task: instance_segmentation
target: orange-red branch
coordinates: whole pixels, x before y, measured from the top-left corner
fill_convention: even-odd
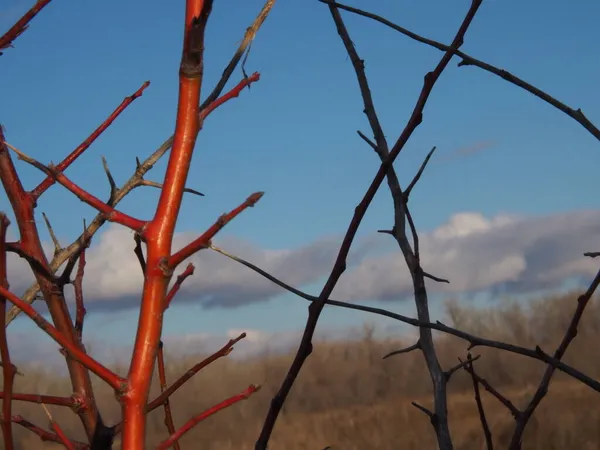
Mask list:
[[[51,0],[37,0],[34,6],[27,11],[1,38],[0,36],[0,55],[2,54],[1,51],[12,46],[12,42],[24,32],[28,27],[29,22],[46,6],[50,3]]]
[[[171,288],[167,295],[165,299],[165,305],[164,310],[168,309],[172,300],[180,288],[185,279],[192,275],[194,272],[194,266],[191,262],[182,273],[177,277],[176,281]]]
[[[121,391],[124,387],[126,381],[85,353],[74,344],[66,338],[54,327],[47,321],[31,306],[9,291],[5,288],[0,286],[0,296],[4,296],[6,299],[19,308],[29,317],[45,332],[68,352],[72,357],[94,373],[117,391]]]
[[[204,109],[200,113],[200,123],[210,114],[217,108],[228,101],[239,96],[242,90],[246,87],[260,79],[260,75],[257,71],[249,77],[243,79],[233,88],[228,92],[211,103]]]
[[[164,264],[171,253],[172,241],[189,171],[199,126],[199,102],[203,72],[204,35],[207,21],[212,7],[212,0],[186,0],[185,26],[183,52],[179,74],[179,94],[173,143],[159,200],[154,216],[142,234],[146,238],[147,248],[147,259],[138,326],[132,359],[128,374],[128,387],[122,398],[123,420],[127,425],[123,431],[122,440],[122,447],[131,450],[145,450],[146,410],[151,380],[162,330],[165,299],[171,275]]]
[[[77,158],[87,150],[90,146],[114,121],[133,101],[142,95],[144,90],[150,85],[150,81],[145,81],[142,85],[135,93],[130,96],[125,98],[122,102],[98,128],[76,148],[60,163],[55,167],[58,171],[62,172],[68,168]],[[35,201],[50,187],[54,184],[55,180],[52,176],[47,176],[36,188],[31,191],[31,195]]]
[[[158,446],[158,450],[164,450],[170,448],[178,440],[200,422],[220,411],[239,402],[248,398],[260,389],[260,386],[251,385],[241,393],[229,398],[199,414],[187,422],[176,432]]]
[[[50,425],[53,430],[56,434],[60,441],[65,447],[68,450],[75,450],[75,446],[73,442],[68,438],[62,429],[59,425],[54,419],[50,419]]]
[[[203,234],[198,238],[171,256],[168,260],[168,266],[173,269],[184,260],[200,250],[206,248],[209,244],[212,238],[226,225],[244,210],[255,205],[260,200],[264,193],[262,192],[257,192],[252,194],[240,205],[228,213],[223,215]]]

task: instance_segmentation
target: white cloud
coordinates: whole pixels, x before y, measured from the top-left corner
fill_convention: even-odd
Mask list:
[[[489,219],[478,213],[462,213],[452,216],[449,221],[431,232],[420,234],[420,244],[422,265],[427,272],[450,280],[450,284],[428,283],[429,291],[459,293],[485,291],[500,291],[522,293],[556,287],[570,277],[591,277],[598,269],[598,263],[582,255],[600,246],[600,211],[578,211],[533,218],[500,215]],[[387,300],[407,297],[412,291],[411,279],[402,255],[394,248],[393,252],[377,257],[368,257],[346,273],[335,291],[336,298],[349,301],[370,299]]]
[[[598,264],[582,256],[583,252],[600,249],[600,211],[578,211],[533,218],[503,215],[488,218],[476,212],[465,212],[453,215],[446,223],[431,231],[420,235],[422,262],[426,271],[450,280],[450,285],[429,282],[430,291],[456,293],[481,291],[523,293],[557,286],[569,277],[588,277],[594,273]],[[133,234],[122,226],[111,225],[95,238],[87,254],[86,276],[84,282],[86,302],[89,307],[126,308],[138,304],[143,280],[140,268],[133,251]],[[348,268],[334,293],[337,299],[352,301],[383,300],[405,298],[412,293],[410,277],[401,253],[388,235],[374,235],[358,240],[348,262]],[[208,307],[232,307],[267,300],[285,291],[249,269],[214,252],[204,250],[189,259],[196,267],[195,274],[186,280],[177,298],[178,303],[191,300]],[[251,262],[293,286],[301,287],[324,279],[330,272],[341,242],[341,237],[321,239],[299,248],[283,249],[263,249],[243,240],[231,239],[216,242],[219,246]],[[9,264],[10,284],[17,293],[26,288],[30,279],[24,263],[12,254]],[[196,237],[189,233],[176,234],[174,249],[180,248]],[[49,252],[51,245],[44,244]]]

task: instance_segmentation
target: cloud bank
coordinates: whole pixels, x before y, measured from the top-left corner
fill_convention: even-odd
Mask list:
[[[577,211],[538,217],[523,217],[503,215],[488,218],[477,212],[463,212],[451,216],[448,221],[432,231],[420,234],[422,262],[426,271],[450,280],[450,285],[429,282],[430,292],[461,293],[487,292],[494,293],[527,293],[561,286],[565,280],[575,278],[587,279],[595,273],[597,263],[582,256],[586,252],[600,249],[600,211]],[[84,287],[87,304],[92,307],[126,308],[138,304],[143,279],[138,262],[132,251],[134,246],[132,232],[118,225],[111,225],[96,237],[88,253]],[[347,301],[396,300],[409,297],[412,291],[410,277],[401,254],[391,238],[385,235],[373,235],[358,240],[348,262],[348,268],[334,292],[336,298]],[[192,300],[206,307],[234,307],[269,300],[285,291],[245,267],[209,250],[205,250],[189,259],[196,267],[195,274],[186,281],[177,298],[178,303]],[[227,239],[217,242],[219,246],[253,263],[293,286],[300,287],[323,280],[331,269],[341,242],[341,237],[323,238],[299,248],[287,249],[265,249],[241,240]],[[13,291],[19,294],[29,285],[31,278],[24,262],[11,254],[9,262],[9,276]],[[195,237],[187,232],[176,235],[174,249],[180,248]]]

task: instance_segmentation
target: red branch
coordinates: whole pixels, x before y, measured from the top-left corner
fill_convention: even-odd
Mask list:
[[[36,325],[40,328],[59,344],[66,349],[71,356],[103,380],[113,388],[118,391],[122,390],[126,384],[126,381],[81,350],[64,336],[38,313],[34,308],[9,291],[5,288],[0,286],[0,296],[3,296],[20,309],[37,324]]]
[[[168,258],[168,266],[172,269],[174,268],[184,260],[200,250],[207,247],[214,236],[226,225],[238,215],[246,209],[255,205],[260,200],[264,193],[262,192],[257,192],[252,194],[240,205],[228,213],[223,215],[203,234],[198,238]]]
[[[0,355],[2,362],[3,386],[4,390],[1,422],[5,450],[14,450],[14,443],[12,431],[12,425],[10,419],[12,415],[12,393],[16,368],[11,362],[7,338],[5,322],[6,306],[6,298],[0,294]],[[10,222],[4,213],[0,213],[0,284],[3,288],[8,289],[9,285],[7,277],[7,261],[6,240],[7,230]]]
[[[176,281],[171,288],[167,295],[165,299],[165,305],[164,310],[168,309],[172,300],[180,288],[185,279],[193,274],[195,269],[193,264],[189,263],[185,270],[177,277]]]
[[[50,3],[51,0],[37,0],[34,6],[23,15],[0,39],[0,55],[2,54],[2,50],[12,47],[12,42],[24,32],[28,27],[29,22],[46,6]]]
[[[13,400],[22,401],[33,403],[62,406],[73,408],[77,407],[79,403],[71,397],[67,397],[53,396],[33,394],[13,393],[12,398]],[[0,391],[0,398],[5,398],[5,393]]]
[[[122,447],[131,450],[143,450],[145,446],[146,424],[146,410],[153,370],[162,331],[165,300],[171,275],[164,265],[171,253],[172,241],[184,193],[199,128],[199,104],[203,75],[204,38],[206,26],[212,9],[213,0],[186,0],[184,42],[179,74],[179,91],[175,129],[161,194],[153,217],[142,234],[147,240],[147,259],[138,325],[128,378],[128,387],[122,398],[123,421],[127,423],[122,436]]]
[[[161,393],[167,389],[166,373],[164,359],[164,353],[163,342],[161,341],[158,348],[158,353],[157,358],[158,362],[159,380]],[[165,424],[170,435],[174,435],[176,431],[174,425],[169,399],[167,398],[164,403],[165,417]],[[180,450],[180,445],[176,440],[173,445],[176,450]]]
[[[145,81],[142,85],[135,93],[130,96],[125,98],[122,102],[98,128],[76,148],[60,163],[55,167],[58,171],[62,172],[68,168],[77,158],[87,150],[90,146],[114,121],[134,100],[142,95],[144,90],[150,85],[150,81]],[[36,188],[31,191],[31,195],[35,201],[50,187],[54,184],[55,179],[51,176],[47,176]]]
[[[123,225],[137,232],[141,233],[148,222],[134,218],[115,209],[83,189],[66,177],[57,167],[52,164],[46,166],[5,141],[1,142],[17,154],[19,159],[24,161],[50,176],[78,197],[79,199],[103,213],[107,220]],[[28,201],[35,204],[32,194],[24,193],[23,195],[28,197]]]
[[[199,414],[188,421],[175,433],[171,435],[168,439],[164,441],[158,446],[158,450],[164,450],[173,446],[175,442],[199,423],[214,414],[230,406],[248,398],[260,389],[260,386],[251,385],[241,393],[227,399]]]
[[[49,442],[63,443],[60,437],[53,433],[47,431],[37,426],[19,415],[17,415],[12,417],[12,422],[13,422],[25,428],[39,436],[42,441]],[[71,441],[72,445],[75,450],[89,450],[89,445],[79,442]]]
[[[237,337],[228,341],[222,348],[207,358],[195,365],[184,374],[165,390],[156,398],[148,404],[146,409],[147,413],[152,411],[165,404],[166,401],[183,385],[198,372],[209,365],[216,360],[226,356],[232,351],[235,344],[246,337],[246,333],[242,333]],[[121,433],[122,423],[115,426],[115,434]]]
[[[200,111],[199,115],[200,123],[210,114],[217,108],[228,101],[239,96],[242,90],[246,87],[260,79],[260,75],[257,71],[249,77],[243,79],[233,88],[228,92],[211,103],[205,108]]]
[[[53,418],[51,414],[46,405],[42,403],[42,406],[48,417],[49,418],[50,426],[54,431],[62,444],[69,450],[74,450],[74,445],[70,440],[65,434],[62,429],[59,425]]]
[[[150,412],[160,406],[177,390],[198,372],[216,360],[228,355],[232,350],[235,344],[246,337],[246,333],[241,333],[237,338],[229,340],[226,345],[210,356],[197,364],[190,369],[176,381],[166,390],[160,394],[157,398],[148,404],[147,411]]]

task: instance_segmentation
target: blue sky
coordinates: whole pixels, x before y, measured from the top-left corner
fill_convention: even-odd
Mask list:
[[[316,1],[278,1],[255,41],[245,70],[261,72],[261,80],[211,116],[199,138],[188,185],[205,193],[206,198],[186,197],[177,230],[191,237],[257,189],[267,192],[257,207],[243,214],[219,236],[235,254],[237,241],[261,249],[296,252],[324,238],[330,245],[324,258],[332,258],[356,206],[378,167],[377,157],[355,133],[358,128],[370,136],[353,70],[326,6]],[[79,144],[121,101],[148,79],[152,84],[66,173],[69,177],[99,197],[106,198],[108,190],[100,159],[104,155],[119,186],[134,172],[136,155],[143,159],[173,133],[184,2],[106,0],[102,2],[55,0],[32,22],[31,26],[2,57],[1,118],[9,142],[43,162],[57,162]],[[578,124],[536,98],[475,67],[457,68],[455,59],[439,81],[425,110],[424,120],[395,164],[404,184],[409,181],[429,149],[435,145],[439,149],[410,202],[420,231],[432,234],[458,213],[470,212],[493,221],[493,217],[516,217],[532,226],[563,220],[555,232],[567,239],[569,211],[581,218],[586,238],[597,234],[583,211],[597,211],[599,143]],[[570,105],[581,108],[592,121],[600,122],[600,64],[597,57],[599,3],[593,2],[485,0],[467,36],[463,51],[517,74]],[[365,61],[377,109],[389,141],[399,135],[416,101],[424,74],[435,66],[442,53],[418,44],[379,24],[342,12],[358,52]],[[188,292],[187,300],[173,306],[166,315],[165,334],[218,333],[245,327],[274,333],[303,327],[307,303],[291,296],[270,294],[269,301],[256,300],[234,308],[205,307]],[[355,0],[351,5],[370,10],[412,30],[448,44],[469,7],[469,1],[373,2]],[[262,6],[262,0],[220,2],[216,0],[206,39],[205,94],[210,92],[247,28]],[[37,212],[46,211],[63,243],[69,243],[79,234],[82,218],[92,219],[94,212],[58,185],[45,194]],[[121,307],[117,298],[96,311],[91,297],[87,333],[117,343],[133,339],[137,309]],[[397,252],[386,236],[373,237],[375,230],[391,226],[390,194],[382,187],[363,222],[359,239],[381,252]],[[141,218],[150,218],[159,193],[155,188],[137,189],[118,208]],[[6,30],[32,3],[25,0],[5,0],[0,7],[0,30]],[[331,329],[359,324],[367,318],[352,312],[327,310],[321,325]],[[365,297],[361,300],[411,315],[413,304]],[[465,284],[470,297],[487,299],[502,291],[493,281],[476,290]],[[42,177],[36,170],[19,163],[25,185],[33,188]],[[323,276],[304,277],[303,289],[318,294]],[[161,181],[165,161],[149,174],[148,179]],[[12,326],[23,334],[33,327],[24,319]],[[472,215],[454,225],[477,222],[479,216]],[[0,196],[0,210],[10,210],[6,197]],[[441,312],[441,302],[435,300],[432,308]],[[582,273],[565,271],[565,279]],[[232,84],[242,77],[240,70],[232,78]],[[551,261],[563,265],[559,255]],[[593,246],[594,240],[577,244]],[[519,287],[532,280],[518,280]],[[44,239],[48,238],[40,219]]]

